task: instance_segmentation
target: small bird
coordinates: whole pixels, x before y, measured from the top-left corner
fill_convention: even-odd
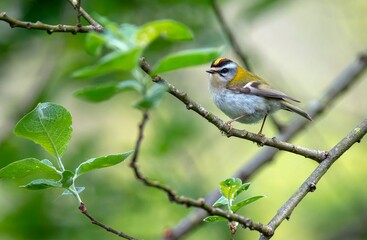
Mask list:
[[[289,100],[296,102],[301,102],[281,92],[270,87],[267,82],[258,76],[246,70],[228,58],[218,58],[212,62],[210,69],[206,71],[209,73],[209,88],[213,101],[219,109],[232,119],[225,124],[231,127],[233,122],[236,121],[247,124],[255,123],[263,119],[262,125],[258,134],[262,135],[262,132],[267,116],[281,109],[291,111],[296,113],[311,121],[313,119],[304,111],[290,103]]]

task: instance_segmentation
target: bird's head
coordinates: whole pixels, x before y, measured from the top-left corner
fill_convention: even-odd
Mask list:
[[[243,86],[249,82],[254,80],[258,80],[258,77],[250,73],[233,61],[227,58],[219,58],[214,60],[211,65],[210,70],[206,70],[209,73],[210,83],[212,86],[217,88],[220,87]]]

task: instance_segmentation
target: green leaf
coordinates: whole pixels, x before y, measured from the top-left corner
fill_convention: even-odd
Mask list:
[[[241,208],[245,206],[262,198],[267,197],[264,195],[256,195],[258,196],[254,196],[241,201],[236,204],[235,204],[231,206],[231,210],[234,212],[236,212]]]
[[[47,165],[43,163],[39,160],[34,158],[29,158],[21,160],[9,164],[0,170],[0,180],[15,180],[30,177],[38,178],[42,176],[47,176],[47,178],[60,179],[60,175],[54,168]]]
[[[114,33],[112,34],[119,35],[120,33],[119,24],[118,24],[115,22],[111,21],[107,18],[101,15],[97,14],[95,14],[95,19],[103,25],[106,32],[107,31]]]
[[[98,86],[88,87],[80,90],[75,93],[76,96],[85,100],[93,102],[98,102],[105,101],[111,98],[117,94],[130,90],[135,90],[139,92],[141,91],[141,85],[135,80],[128,80],[113,84],[106,84]]]
[[[124,35],[127,33],[125,32],[126,25],[130,26],[126,28],[131,28],[127,32],[131,32],[132,28],[136,27],[132,25],[126,24],[121,25],[111,21],[105,17],[96,14],[96,18],[104,27],[104,31],[102,34],[106,47],[113,50],[127,51],[135,46],[133,42],[128,35]]]
[[[58,181],[57,181],[50,179],[36,179],[25,185],[19,186],[25,188],[29,190],[40,190],[50,188],[61,188],[62,186],[62,184]]]
[[[248,190],[249,186],[250,188],[251,183],[244,183],[240,188],[236,190],[233,197],[234,199],[243,192],[247,190]]]
[[[135,39],[136,34],[139,30],[140,28],[137,26],[132,24],[124,23],[122,24],[120,24],[119,28],[120,34],[123,38],[125,43],[129,45],[131,46],[129,47],[135,46],[137,45]]]
[[[130,155],[134,152],[133,151],[129,151],[121,154],[111,155],[95,158],[90,159],[80,164],[77,168],[75,172],[76,176],[76,178],[85,173],[94,170],[98,169],[112,166],[117,164],[123,161]]]
[[[104,34],[103,32],[104,42],[106,47],[112,50],[117,50],[126,52],[130,49],[136,48],[135,39],[134,40],[135,32],[136,34],[138,28],[134,25],[128,24],[123,24],[119,25],[116,23],[110,22],[105,29]]]
[[[151,109],[152,108],[157,106],[159,102],[167,91],[167,86],[160,84],[155,84],[150,88],[145,96],[140,100],[139,100],[133,104],[133,106],[141,110]]]
[[[171,41],[175,41],[190,40],[193,38],[193,33],[188,27],[181,23],[171,20],[159,20],[157,21],[151,22],[141,26],[135,36],[135,40],[138,45],[144,48],[160,36],[167,40]]]
[[[90,54],[94,56],[97,56],[101,54],[102,48],[104,43],[104,39],[103,35],[95,32],[91,32],[87,34],[86,39],[85,45],[86,51]]]
[[[63,188],[69,188],[74,182],[74,178],[73,180],[74,174],[74,173],[68,170],[66,170],[62,172],[62,178],[60,182],[61,182]]]
[[[106,55],[99,60],[96,64],[89,66],[83,68],[74,72],[72,76],[76,78],[83,78],[94,77],[113,72],[118,71],[128,71],[132,70],[136,68],[141,54],[141,49],[135,48],[128,51],[114,51]]]
[[[228,178],[220,183],[220,190],[221,194],[225,197],[230,201],[231,201],[234,199],[234,195],[237,190],[241,188],[242,184],[242,183],[241,179],[237,178]]]
[[[62,106],[52,103],[47,102],[38,104],[36,108],[22,118],[17,124],[14,130],[16,135],[29,139],[42,146],[47,151],[54,156],[58,158],[64,153],[71,138],[72,128],[71,126],[72,122],[72,118],[69,112]]]
[[[42,161],[41,159],[41,162],[55,169],[56,169],[51,161],[47,159],[43,159]]]
[[[221,216],[209,216],[203,219],[205,220],[202,221],[209,222],[216,222],[223,221],[227,221],[229,220]]]
[[[222,51],[222,48],[202,48],[204,49],[187,50],[172,54],[165,57],[158,62],[152,70],[151,75],[156,75],[156,74],[174,70],[191,66],[194,66],[207,63],[212,61],[220,55]]]
[[[218,207],[224,205],[228,205],[228,199],[226,197],[222,196],[213,204],[214,207]]]

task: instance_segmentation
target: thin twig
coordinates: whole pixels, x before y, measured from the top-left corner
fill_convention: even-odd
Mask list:
[[[98,32],[102,32],[103,31],[103,27],[95,20],[80,6],[78,6],[79,0],[78,1],[74,0],[68,0],[68,1],[74,8],[78,13],[78,15],[81,14],[85,20],[89,23],[94,26],[95,29],[94,30]]]
[[[114,229],[98,221],[92,216],[90,214],[87,210],[86,205],[83,203],[81,203],[79,207],[79,209],[81,212],[83,214],[91,220],[92,224],[94,224],[106,230],[107,231],[112,233],[122,238],[124,238],[130,240],[137,240],[137,239],[126,234],[120,231]]]
[[[86,33],[92,31],[97,31],[97,30],[93,25],[83,26],[77,27],[79,26],[63,25],[64,24],[52,25],[46,24],[39,21],[35,22],[31,22],[21,21],[11,17],[6,14],[6,12],[1,12],[0,15],[0,20],[7,22],[10,26],[12,28],[16,28],[14,27],[29,29],[39,30],[46,31],[50,34],[54,32],[69,32],[74,34],[79,33]]]
[[[251,69],[247,56],[242,52],[240,46],[236,40],[234,35],[227,24],[221,12],[216,0],[211,0],[210,2],[220,25],[227,37],[231,46],[236,54],[241,60],[245,68],[250,71]]]
[[[163,84],[168,87],[168,92],[177,98],[186,105],[186,108],[194,111],[210,122],[229,137],[235,137],[249,140],[257,143],[263,145],[270,146],[282,150],[294,153],[319,162],[326,158],[327,152],[320,150],[309,149],[301,146],[298,146],[282,141],[278,138],[267,138],[263,136],[245,131],[229,127],[225,122],[207,110],[203,107],[192,100],[186,93],[182,92],[170,83],[166,81],[159,76],[156,76],[151,79],[156,83]],[[149,64],[143,58],[141,61],[141,67],[148,75],[151,71]],[[302,119],[302,123],[307,121]]]
[[[350,147],[356,143],[359,143],[364,136],[367,132],[367,117],[357,126],[344,138],[329,151],[329,156],[321,163],[318,166],[314,171],[305,181],[299,188],[289,199],[277,212],[277,213],[269,223],[268,226],[275,230],[285,219],[289,219],[291,214],[295,208],[303,199],[309,192],[313,192],[316,188],[316,185],[322,177],[325,174],[335,161],[339,159]],[[268,236],[262,235],[260,239],[265,240],[270,239],[272,235]]]
[[[76,8],[77,12],[77,26],[80,27],[82,26],[81,19],[82,15],[81,10],[81,0],[77,0]]]
[[[311,103],[308,111],[315,120],[318,117],[336,101],[338,97],[339,97],[357,82],[359,76],[363,73],[367,66],[367,53],[364,52],[358,56],[355,61],[350,64],[332,83],[327,89],[327,91],[317,100]],[[235,173],[234,176],[242,179],[242,181],[246,181],[258,170],[267,163],[271,161],[279,151],[275,148],[265,148],[252,158]],[[197,211],[188,216],[184,219],[176,226],[170,230],[172,237],[166,239],[177,239],[202,223],[202,219],[208,215],[205,211],[197,210]],[[283,141],[288,141],[298,134],[306,126],[306,122],[299,118],[288,125],[277,138]],[[214,203],[220,196],[218,191],[212,191],[206,198],[206,202],[210,204]]]
[[[134,153],[130,165],[132,168],[137,179],[143,182],[147,186],[155,188],[164,191],[167,195],[170,201],[179,204],[183,205],[187,207],[194,207],[202,209],[206,211],[210,215],[215,215],[224,217],[231,221],[235,221],[239,223],[243,227],[248,228],[252,230],[256,230],[266,235],[272,235],[271,229],[264,225],[260,223],[253,222],[251,219],[241,216],[237,214],[226,211],[219,208],[213,207],[205,202],[204,199],[197,199],[197,200],[176,194],[174,190],[169,187],[164,185],[157,181],[153,181],[146,177],[140,170],[137,163],[138,158],[140,151],[141,145],[144,135],[144,129],[148,121],[149,117],[148,111],[144,111],[141,123],[139,125],[139,130],[138,137],[136,143]],[[167,231],[166,236],[170,235],[169,231]]]

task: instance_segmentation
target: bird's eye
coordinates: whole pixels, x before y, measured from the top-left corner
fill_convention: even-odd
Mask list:
[[[228,68],[224,68],[220,70],[220,72],[221,74],[225,74],[229,72],[229,69]]]

